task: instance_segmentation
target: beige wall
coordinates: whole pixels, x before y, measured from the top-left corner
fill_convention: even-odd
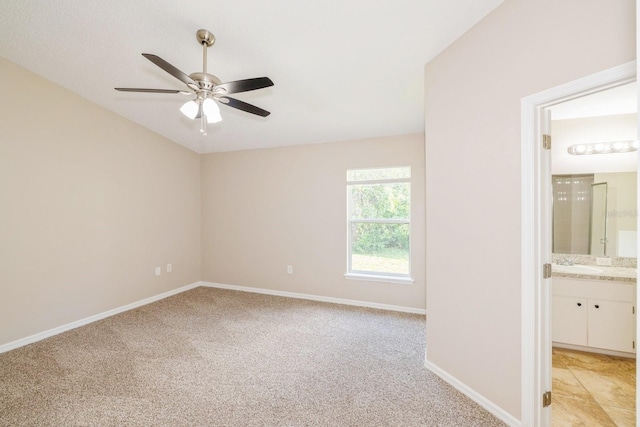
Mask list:
[[[520,98],[635,59],[635,9],[633,0],[538,0],[534,1],[508,0],[425,67],[425,82],[427,270],[427,359],[518,419],[521,413],[521,306],[520,267],[521,241]]]
[[[380,303],[421,309],[425,308],[424,269],[424,135],[415,135],[269,149],[202,155],[202,281]],[[346,169],[409,165],[412,169],[412,273],[415,283],[411,285],[380,283],[344,279],[346,269]],[[287,274],[286,265],[293,265],[293,274]]]
[[[27,71],[0,57],[0,345],[198,281],[200,277],[200,164],[198,155]],[[154,267],[162,265],[164,274],[155,278]],[[167,274],[164,270],[167,263],[173,263],[173,273]]]

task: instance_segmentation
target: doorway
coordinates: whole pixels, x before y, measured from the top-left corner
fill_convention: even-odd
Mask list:
[[[635,338],[635,324],[637,249],[637,139],[638,125],[636,83],[632,82],[549,106],[551,145],[550,171],[553,197],[551,216],[552,275],[551,280],[552,397],[551,426],[574,425],[624,426],[635,425]]]
[[[551,155],[549,150],[542,149],[546,138],[542,135],[550,133],[549,115],[544,113],[550,106],[635,81],[636,75],[636,65],[634,61],[522,99],[522,217],[521,281],[522,285],[522,425],[550,426],[552,407],[545,405],[552,388],[551,371],[551,280],[550,267],[552,262],[551,241]],[[548,263],[550,268],[543,268]]]

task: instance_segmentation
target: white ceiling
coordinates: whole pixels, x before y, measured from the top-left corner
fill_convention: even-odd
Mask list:
[[[1,0],[0,5],[0,55],[102,106],[197,152],[212,152],[335,141],[423,132],[423,66],[502,2],[497,0],[271,0],[224,1],[220,0],[133,0],[84,1],[72,0]],[[208,71],[225,81],[267,76],[275,82],[274,87],[233,96],[271,111],[271,116],[263,118],[222,106],[223,122],[209,126],[208,136],[200,136],[198,124],[179,114],[179,107],[189,98],[182,95],[124,93],[115,91],[113,87],[134,87],[184,89],[184,85],[143,57],[141,52],[156,54],[187,74],[202,70],[202,50],[194,36],[199,28],[209,29],[218,39],[208,51]]]
[[[553,120],[558,120],[615,115],[637,113],[638,94],[636,82],[631,83],[609,89],[573,99],[550,107]]]

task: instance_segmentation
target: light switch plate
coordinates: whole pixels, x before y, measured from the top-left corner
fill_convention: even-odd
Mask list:
[[[161,267],[155,267],[155,275],[157,276],[161,275]]]

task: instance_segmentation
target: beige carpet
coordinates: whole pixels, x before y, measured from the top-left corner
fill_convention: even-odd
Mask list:
[[[410,426],[500,426],[504,424],[431,373],[423,367],[425,340],[423,316],[208,288],[198,288],[0,355],[0,426]]]

